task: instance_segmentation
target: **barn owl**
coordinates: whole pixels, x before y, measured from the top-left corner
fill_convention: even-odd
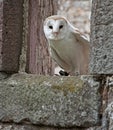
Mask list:
[[[44,24],[44,32],[46,37],[49,44],[49,49],[50,55],[56,62],[60,67],[64,69],[64,71],[65,71],[71,75],[82,74],[87,74],[88,72],[89,54],[89,42],[85,36],[79,32],[79,30],[71,25],[71,24],[65,17],[58,15],[52,15],[54,16],[49,16],[49,17],[45,19]]]

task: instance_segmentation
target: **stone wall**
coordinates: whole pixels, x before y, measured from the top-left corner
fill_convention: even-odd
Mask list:
[[[92,75],[79,76],[73,77],[44,76],[41,76],[29,74],[22,74],[18,73],[13,75],[11,71],[8,75],[7,70],[4,72],[0,71],[0,130],[113,130],[113,87],[112,64],[112,30],[113,32],[112,23],[112,13],[113,15],[112,6],[112,1],[108,0],[99,1],[95,0],[92,5],[91,33],[91,52],[90,71]],[[0,1],[0,6],[2,9],[0,16],[0,21],[3,21],[3,8],[5,9],[5,6],[3,7],[3,1],[4,0]],[[0,54],[5,53],[1,51],[3,45],[3,35],[1,35],[1,39]],[[5,28],[5,33],[8,28],[8,35],[14,33],[9,31],[8,24]],[[21,25],[17,20],[16,26],[20,29]],[[10,11],[5,15],[12,13],[13,8],[10,8]],[[0,24],[0,28],[3,29],[4,23]],[[18,12],[15,12],[15,15],[10,15],[16,17],[17,17]],[[12,43],[19,43],[11,41],[11,45],[15,45]],[[7,8],[7,0],[4,2]],[[12,0],[10,6],[11,7],[14,1]],[[23,6],[22,1],[19,1]],[[0,64],[1,68],[3,64]],[[16,4],[18,5],[19,0]],[[23,7],[21,6],[17,6],[22,8]],[[7,42],[4,43],[9,43],[9,41]]]
[[[93,74],[113,74],[113,40],[113,5],[112,7],[113,2],[109,0],[103,0],[102,2],[98,2],[98,0],[94,0],[92,6],[92,10],[91,27],[91,55],[90,68],[90,72]]]
[[[26,126],[29,127],[33,127],[33,129],[31,130],[35,130],[35,126],[31,126],[33,125],[37,125],[37,129],[39,125],[46,126],[46,130],[47,128],[48,130],[50,125],[52,128],[57,127],[56,129],[69,129],[73,128],[74,130],[78,130],[82,128],[83,130],[100,125],[101,121],[100,115],[101,115],[100,111],[101,107],[101,100],[102,100],[100,91],[101,87],[101,86],[100,82],[96,80],[96,76],[94,79],[92,76],[69,77],[62,77],[52,76],[54,77],[46,76],[40,76],[28,74],[14,74],[14,75],[6,77],[5,78],[0,80],[0,121],[4,124],[2,125],[1,123],[1,127],[10,127],[12,128],[19,124],[18,127],[23,127],[29,124],[30,126]],[[16,125],[12,126],[12,122]],[[11,124],[11,125],[7,125],[7,123]]]
[[[12,0],[1,0],[0,3],[0,71],[6,71],[10,73],[17,72],[18,72],[19,68],[19,57],[21,52],[22,38],[23,19],[23,15],[22,17],[23,11],[23,0],[18,1]]]
[[[28,74],[15,74],[11,75],[4,73],[0,73],[0,126],[0,130],[54,130],[112,130],[113,126],[113,99],[112,101],[113,93],[112,95],[113,78],[110,76],[90,76],[66,77],[61,77],[53,76],[55,77],[47,76],[40,76]]]

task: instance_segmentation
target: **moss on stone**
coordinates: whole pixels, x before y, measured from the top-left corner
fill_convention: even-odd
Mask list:
[[[62,91],[64,94],[65,96],[68,92],[75,93],[79,91],[79,90],[83,88],[83,81],[79,79],[77,79],[74,77],[69,77],[65,79],[64,78],[63,82],[58,82],[53,84],[52,87],[53,89],[57,89],[58,91]]]

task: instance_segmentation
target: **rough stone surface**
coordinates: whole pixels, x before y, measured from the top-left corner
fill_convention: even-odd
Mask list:
[[[77,127],[75,126],[86,127],[95,126],[99,124],[100,120],[99,119],[99,110],[101,103],[100,95],[99,90],[100,85],[99,82],[95,81],[91,76],[86,76],[78,77],[60,77],[56,76],[52,77],[39,76],[23,74],[16,74],[11,77],[1,82],[0,83],[0,121],[5,122],[13,122],[17,123],[28,122],[32,123],[32,124],[63,127]]]
[[[0,69],[1,67],[2,60],[1,59],[2,47],[3,39],[2,35],[3,23],[3,0],[1,0],[0,3]]]
[[[103,93],[102,108],[102,121],[101,126],[96,129],[97,130],[113,130],[113,76],[106,76],[106,80],[105,85],[103,88]]]
[[[105,111],[105,112],[107,119],[107,126],[108,130],[113,130],[113,76],[109,77],[107,77],[107,86],[109,87],[108,96],[108,102],[107,107]]]
[[[90,73],[95,74],[113,74],[113,1],[111,0],[104,0],[98,1],[100,0],[96,0],[92,1],[92,9],[91,26],[91,52],[90,69]]]
[[[2,80],[7,78],[11,75],[3,72],[0,72],[0,80]]]
[[[23,37],[22,46],[20,58],[19,65],[20,65],[19,68],[19,72],[25,72],[26,66],[26,62],[27,56],[26,58],[27,54],[27,50],[28,36],[28,30],[29,26],[28,23],[29,19],[28,21],[29,15],[29,0],[24,0],[23,5]]]
[[[22,39],[22,30],[23,14],[23,0],[16,1],[14,0],[0,0],[0,71],[11,72],[18,72],[19,66],[19,58],[21,49]]]

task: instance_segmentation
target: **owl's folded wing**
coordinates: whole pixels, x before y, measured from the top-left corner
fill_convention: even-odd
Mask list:
[[[83,34],[76,28],[69,23],[70,27],[70,29],[72,33],[78,41],[82,42],[83,43],[88,43],[89,45],[89,41],[87,37]]]

